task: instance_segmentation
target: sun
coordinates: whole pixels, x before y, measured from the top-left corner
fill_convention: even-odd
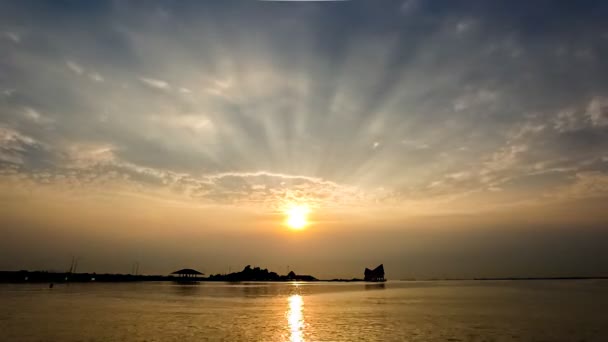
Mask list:
[[[304,228],[308,225],[307,216],[310,211],[309,207],[306,205],[292,205],[285,211],[286,217],[287,215],[286,221],[286,225],[290,228],[296,230],[300,230]]]

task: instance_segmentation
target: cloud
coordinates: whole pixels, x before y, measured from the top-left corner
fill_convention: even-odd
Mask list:
[[[460,97],[455,100],[453,105],[454,111],[458,112],[466,110],[472,107],[479,106],[490,105],[494,103],[498,98],[498,94],[495,92],[483,89],[481,89],[475,92],[466,94]]]
[[[587,129],[601,128],[608,125],[608,98],[601,96],[593,96],[588,102],[585,107],[580,106],[567,108],[559,111],[553,119],[553,125],[554,129],[562,133],[581,131]]]
[[[170,116],[164,116],[160,115],[150,117],[151,121],[155,122],[162,126],[167,126],[180,129],[193,131],[194,132],[202,132],[204,131],[209,132],[213,131],[214,126],[208,117],[203,115],[189,114],[184,115]]]
[[[403,145],[416,150],[422,150],[430,148],[430,146],[426,143],[423,142],[406,139],[402,139],[401,142]]]
[[[18,33],[12,32],[4,32],[4,37],[5,37],[15,43],[20,43],[21,41],[21,37]]]
[[[52,122],[53,120],[43,115],[39,112],[33,108],[29,107],[25,107],[23,110],[23,116],[29,121],[33,123],[42,125],[47,124]]]
[[[104,79],[100,74],[96,72],[91,72],[93,73],[89,73],[88,75],[91,80],[98,82],[103,82],[104,80]]]
[[[419,7],[420,5],[419,0],[406,0],[401,4],[400,9],[404,14],[409,14],[416,11]]]
[[[78,64],[72,61],[66,61],[66,66],[73,72],[79,75],[82,75],[84,72],[84,68]]]
[[[110,145],[82,144],[73,144],[68,146],[65,150],[63,159],[65,160],[64,167],[72,169],[82,169],[91,168],[100,165],[107,165],[117,161],[114,153],[115,147]]]
[[[85,76],[85,75],[91,80],[95,82],[103,82],[104,80],[103,76],[97,72],[95,71],[91,71],[87,73],[85,68],[79,64],[75,62],[67,60],[66,63],[67,68],[76,74],[80,76]]]
[[[579,172],[574,175],[572,183],[564,186],[551,193],[550,196],[567,200],[588,198],[603,197],[608,197],[608,174],[597,171],[587,171],[585,172]]]
[[[145,192],[156,188],[189,194],[188,199],[226,203],[263,202],[264,195],[275,199],[311,191],[311,198],[332,198],[320,188],[328,181],[327,188],[346,195],[350,190],[374,204],[386,201],[399,206],[440,199],[446,208],[465,197],[491,190],[517,201],[567,184],[577,172],[605,172],[600,160],[608,147],[606,132],[606,54],[602,23],[592,20],[582,25],[578,18],[593,11],[583,3],[576,15],[557,3],[548,14],[532,6],[508,6],[499,15],[491,2],[468,8],[445,3],[438,8],[420,0],[380,4],[349,2],[346,7],[314,6],[298,11],[282,6],[248,6],[163,4],[163,10],[147,5],[114,5],[73,18],[74,13],[32,12],[26,3],[2,7],[0,18],[31,16],[26,40],[45,41],[41,46],[12,46],[14,57],[1,65],[0,89],[6,89],[0,98],[1,124],[47,145],[52,161],[44,172],[52,176],[75,172],[92,179],[114,172],[114,182],[133,185],[128,191]],[[35,149],[12,150],[11,160],[24,160],[23,175],[41,171],[24,164],[41,157]],[[572,35],[586,37],[585,41],[569,42]],[[268,174],[252,176],[250,170],[265,170]],[[533,180],[539,189],[525,189]],[[55,25],[60,14],[65,25]],[[342,16],[345,7],[354,15]],[[166,30],[157,30],[158,19]],[[225,24],[236,29],[221,30]],[[3,38],[16,42],[4,32]],[[342,28],[353,28],[347,35]]]
[[[559,111],[553,121],[554,121],[553,128],[559,132],[563,133],[565,132],[576,131],[584,128],[586,124],[583,120],[582,116],[574,109],[566,109]]]
[[[456,31],[460,34],[462,34],[470,30],[475,26],[475,22],[472,20],[460,20],[456,25]]]
[[[590,120],[592,125],[596,127],[601,127],[608,126],[608,97],[594,97],[589,103],[587,109],[587,114]]]
[[[235,203],[261,204],[278,210],[292,203],[304,202],[313,207],[324,207],[356,205],[363,205],[372,201],[371,197],[355,187],[340,184],[315,177],[276,173],[264,171],[254,172],[234,172],[204,175],[200,179],[208,185],[204,191],[204,197]]]
[[[144,84],[148,86],[153,88],[165,90],[169,90],[171,88],[169,84],[165,81],[160,80],[151,78],[140,77],[139,80]]]
[[[29,150],[44,148],[42,144],[33,138],[22,134],[16,130],[0,126],[0,162],[20,165],[24,164],[25,159]]]
[[[6,89],[2,91],[2,94],[5,96],[9,97],[13,95],[16,91],[15,89]]]
[[[355,187],[344,185],[314,177],[277,173],[264,171],[248,172],[230,172],[211,174],[195,175],[145,167],[122,161],[115,154],[115,147],[104,145],[71,145],[61,154],[62,168],[30,172],[20,169],[21,178],[20,182],[30,184],[42,183],[54,187],[61,192],[68,190],[76,196],[86,194],[90,197],[110,191],[125,195],[141,196],[165,194],[168,201],[176,200],[204,205],[245,205],[255,208],[280,211],[291,203],[305,203],[312,207],[344,207],[368,205],[374,201],[372,196]],[[18,152],[23,150],[23,145],[35,145],[34,141],[22,136],[6,134],[0,130],[0,142],[3,147],[1,157],[3,161],[19,164],[24,164]]]

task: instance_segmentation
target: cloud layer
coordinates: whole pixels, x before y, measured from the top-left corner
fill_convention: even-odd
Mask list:
[[[47,3],[6,3],[1,5],[0,74],[0,159],[3,184],[26,182],[35,189],[40,184],[88,192],[107,190],[107,183],[134,194],[168,194],[193,203],[256,205],[273,209],[288,201],[305,201],[318,206],[424,207],[437,211],[455,209],[467,211],[510,205],[604,197],[608,161],[608,71],[608,27],[599,15],[608,13],[605,5],[590,2],[517,4],[473,2],[463,5],[416,1],[389,1],[379,5],[368,2],[303,3],[243,2],[236,6],[212,3],[184,2],[177,4],[124,2],[92,5],[72,4],[59,8]]]

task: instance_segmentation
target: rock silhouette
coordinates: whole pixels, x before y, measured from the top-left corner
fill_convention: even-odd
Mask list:
[[[374,282],[384,282],[385,280],[384,276],[385,276],[383,265],[384,264],[381,264],[372,270],[365,268],[364,275],[364,279],[365,281]]]

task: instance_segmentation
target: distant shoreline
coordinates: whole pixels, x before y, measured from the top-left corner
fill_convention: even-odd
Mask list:
[[[0,271],[0,283],[89,283],[93,282],[114,283],[164,281],[168,281],[181,283],[204,282],[283,282],[297,281],[300,282],[304,281],[311,282],[366,282],[362,279],[357,278],[347,279],[318,279],[310,280],[288,279],[275,280],[263,279],[226,280],[226,279],[210,277],[197,277],[185,279],[173,276],[153,275],[111,274],[54,272],[36,271],[23,271]],[[489,278],[485,277],[471,278],[446,278],[442,279],[438,278],[424,279],[401,279],[397,281],[407,281],[411,282],[422,281],[526,281],[535,280],[607,280],[608,276],[569,276],[565,277],[493,277]]]

